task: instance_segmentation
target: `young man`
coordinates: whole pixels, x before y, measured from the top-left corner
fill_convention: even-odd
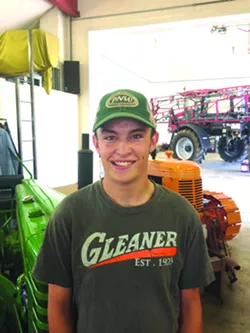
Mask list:
[[[142,94],[129,90],[121,90],[105,95],[101,100],[93,130],[93,141],[96,149],[101,158],[105,173],[104,178],[66,197],[57,208],[47,228],[42,246],[34,270],[34,278],[49,283],[48,311],[49,333],[202,333],[202,315],[199,288],[211,283],[214,278],[199,217],[195,210],[188,201],[179,195],[148,180],[148,156],[156,147],[158,140],[155,123],[147,99]]]

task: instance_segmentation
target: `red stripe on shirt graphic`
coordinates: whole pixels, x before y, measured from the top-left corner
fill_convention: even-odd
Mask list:
[[[106,260],[94,265],[90,266],[90,268],[93,268],[110,264],[135,259],[149,258],[166,257],[171,257],[175,256],[177,252],[177,248],[175,247],[170,247],[168,248],[156,248],[149,250],[143,250],[129,253],[118,256],[117,257]]]

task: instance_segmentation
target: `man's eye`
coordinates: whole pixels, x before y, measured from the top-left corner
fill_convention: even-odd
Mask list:
[[[114,136],[109,136],[105,138],[105,140],[110,141],[112,141],[116,139],[116,137]]]
[[[137,140],[143,137],[142,136],[141,134],[136,134],[132,136],[132,139]]]

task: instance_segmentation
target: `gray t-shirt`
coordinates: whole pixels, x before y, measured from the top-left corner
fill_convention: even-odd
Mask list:
[[[178,329],[180,290],[206,286],[215,279],[210,262],[199,216],[190,203],[178,194],[156,184],[155,195],[144,205],[128,208],[123,207],[113,202],[105,193],[99,181],[66,197],[58,206],[46,230],[42,246],[33,273],[36,280],[73,289],[74,301],[77,311],[77,333],[176,333]]]

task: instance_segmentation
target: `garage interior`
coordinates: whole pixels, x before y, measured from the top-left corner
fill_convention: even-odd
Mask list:
[[[249,15],[236,16],[211,18],[199,20],[153,25],[145,27],[90,32],[90,106],[93,116],[97,100],[108,90],[107,85],[111,85],[109,90],[124,84],[131,86],[135,88],[139,86],[149,99],[161,96],[165,97],[179,93],[185,90],[190,91],[197,89],[216,89],[249,85]],[[248,255],[247,244],[249,237],[249,223],[250,219],[247,196],[240,189],[246,188],[249,181],[249,173],[241,172],[241,163],[228,163],[221,158],[217,150],[218,141],[215,141],[213,152],[208,153],[200,165],[203,183],[203,189],[223,193],[232,198],[239,208],[242,219],[242,224],[240,233],[229,245],[234,258],[241,265],[241,270],[237,274],[238,280],[233,286],[225,281],[223,292],[223,303],[207,293],[203,301],[204,315],[204,333],[217,332],[247,332],[249,323],[248,314],[245,310],[250,302],[250,295],[248,289],[248,266],[247,261]],[[166,129],[167,124],[159,122],[158,128],[161,143],[170,143],[171,135]],[[229,109],[226,101],[218,105],[225,111]],[[163,159],[165,154],[159,152],[156,158]],[[107,83],[106,77],[111,78]]]
[[[99,0],[90,2],[78,0],[78,11],[73,15],[45,0],[39,0],[40,6],[32,6],[30,0],[25,0],[26,6],[15,11],[15,20],[0,20],[0,34],[13,29],[21,30],[40,29],[57,39],[58,45],[57,63],[53,71],[53,85],[49,94],[44,89],[41,74],[34,72],[33,109],[35,116],[35,134],[30,123],[22,128],[23,149],[24,165],[33,172],[35,159],[38,181],[64,195],[70,194],[78,189],[78,153],[82,147],[82,134],[91,134],[91,130],[100,97],[107,92],[117,89],[126,88],[141,91],[149,99],[169,96],[185,92],[206,89],[216,90],[232,87],[250,87],[250,3],[244,0],[226,1],[201,1],[197,3],[181,0],[173,6],[161,0],[156,1],[154,5],[147,1],[143,4],[130,0],[125,0],[123,6],[118,8],[115,0],[103,2]],[[241,268],[236,274],[238,280],[232,285],[224,275],[221,298],[207,291],[203,297],[204,333],[222,332],[245,333],[249,332],[250,320],[249,312],[250,304],[250,266],[249,262],[250,214],[247,190],[250,186],[250,173],[247,155],[238,162],[226,162],[219,156],[217,145],[219,137],[213,137],[215,144],[203,157],[199,163],[204,191],[223,193],[233,200],[238,208],[241,216],[241,231],[228,243],[230,252]],[[7,120],[15,146],[20,148],[17,113],[17,86],[15,81],[16,75],[9,78],[7,74],[0,77],[0,118]],[[19,107],[26,120],[32,121],[31,107],[21,102],[30,98],[30,74],[19,75]],[[171,134],[166,120],[157,124],[160,135],[160,144],[155,158],[161,160],[167,159],[161,146],[170,144]],[[100,168],[99,156],[94,152],[92,181],[99,180]],[[8,17],[12,10],[7,4],[0,3],[0,12],[3,17]],[[219,105],[222,111],[227,111],[230,107],[228,99]],[[30,141],[34,133],[36,138],[36,157]],[[240,129],[239,122],[233,127],[236,131]],[[69,65],[74,66],[68,72],[64,69]],[[72,81],[79,83],[76,90]],[[29,175],[24,169],[24,175],[27,179]],[[247,167],[246,172],[243,168],[243,161]],[[15,5],[20,6],[19,1],[15,0]],[[90,139],[90,150],[94,149]]]

